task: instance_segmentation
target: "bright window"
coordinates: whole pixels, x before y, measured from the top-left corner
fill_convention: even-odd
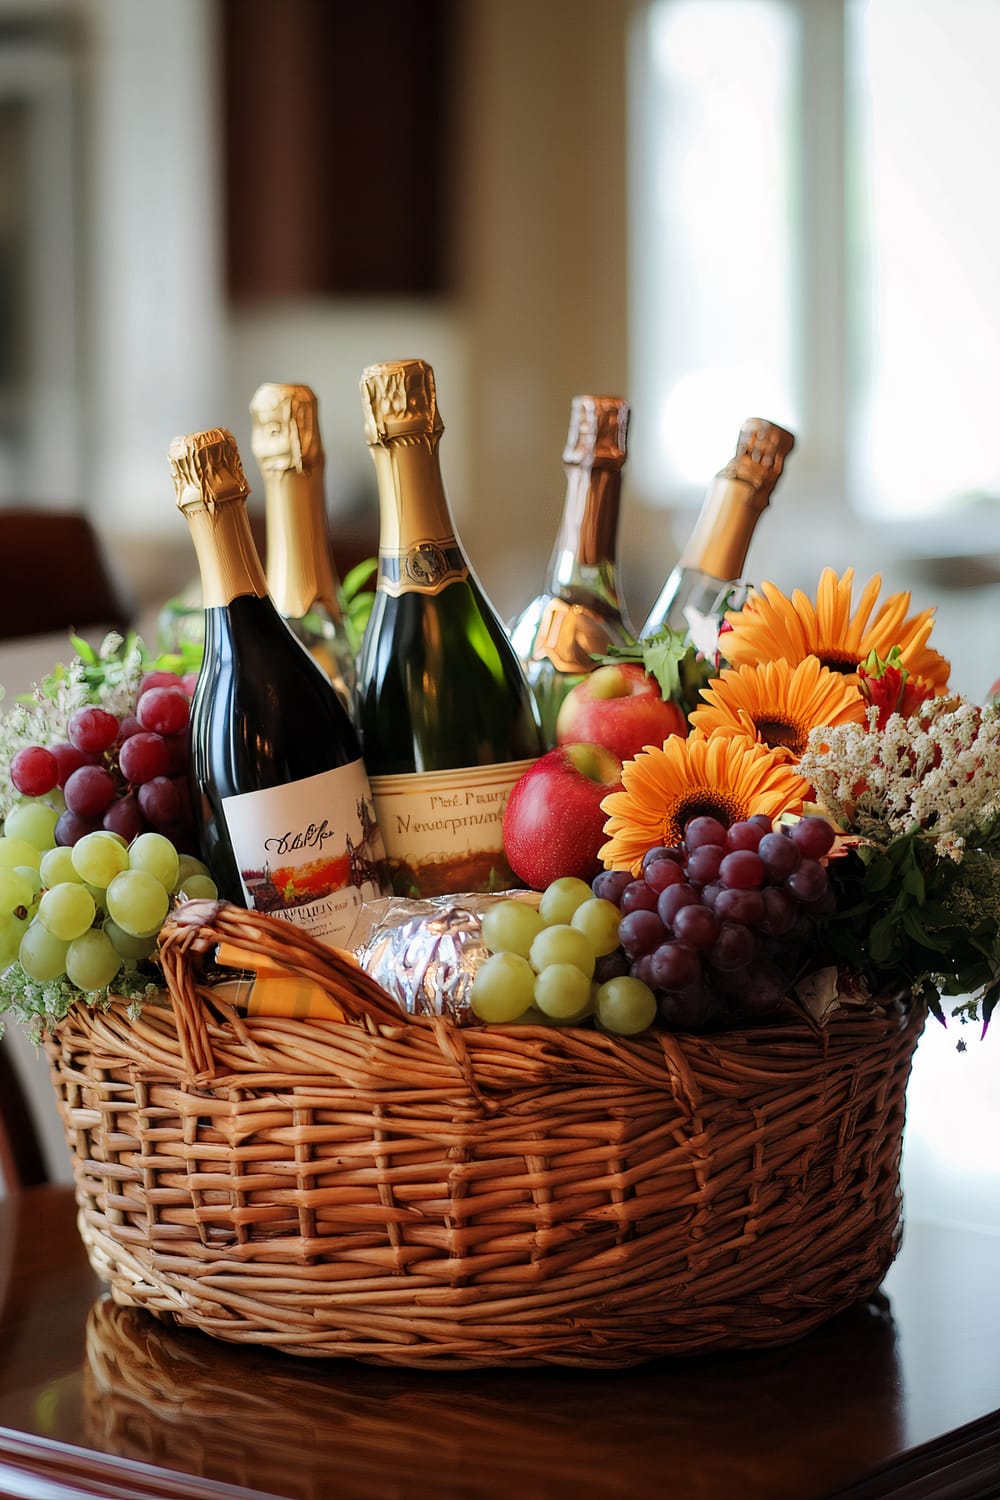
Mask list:
[[[630,436],[630,479],[646,502],[674,508],[698,503],[711,476],[729,456],[744,416],[769,417],[796,431],[795,482],[811,519],[789,528],[797,584],[811,586],[819,550],[855,549],[904,538],[909,551],[982,553],[999,534],[1000,446],[996,439],[1000,345],[1000,94],[994,78],[1000,47],[1000,0],[653,0],[637,13],[630,85],[632,381],[650,412]],[[929,1022],[910,1080],[904,1173],[908,1215],[917,1219],[960,1221],[1000,1234],[999,1102],[996,1087],[1000,1011],[986,1040]],[[992,643],[993,595],[985,596],[978,635]],[[992,644],[979,672],[983,690],[996,674]],[[769,568],[779,561],[779,530],[767,542]],[[966,671],[973,644],[966,634],[958,644]]]
[[[997,373],[1000,368],[1000,194],[996,191],[1000,150],[1000,100],[994,66],[1000,47],[1000,7],[995,0],[870,0],[849,6],[847,34],[859,228],[858,256],[849,290],[858,337],[855,496],[877,514],[894,518],[935,511],[981,495],[1000,496],[1000,446],[996,441]]]
[[[637,49],[641,114],[633,140],[640,163],[634,181],[643,185],[637,200],[637,353],[643,372],[633,383],[646,392],[651,422],[633,441],[632,466],[644,488],[655,489],[654,474],[666,481],[665,499],[691,485],[700,491],[730,450],[745,416],[761,414],[794,428],[798,421],[794,342],[797,275],[794,140],[797,16],[782,0],[663,0],[647,8]]]
[[[633,479],[647,502],[669,506],[694,503],[729,452],[744,416],[768,416],[797,432],[796,475],[820,498],[846,498],[856,511],[879,521],[935,514],[984,495],[1000,497],[1000,446],[995,439],[995,373],[1000,367],[1000,198],[995,189],[1000,147],[1000,101],[993,75],[1000,44],[1000,3],[984,0],[652,0],[637,16],[631,78],[633,385],[648,394],[650,418],[633,436]]]

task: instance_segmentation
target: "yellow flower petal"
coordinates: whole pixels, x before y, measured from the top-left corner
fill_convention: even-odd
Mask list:
[[[725,669],[701,691],[702,703],[690,715],[692,726],[707,733],[747,734],[751,740],[764,744],[788,760],[796,760],[805,752],[810,731],[816,726],[864,721],[866,707],[858,689],[842,676],[823,666],[816,656],[808,656],[794,666],[785,659]]]
[[[764,582],[742,610],[728,613],[726,619],[732,630],[724,636],[725,657],[733,667],[783,660],[794,665],[813,655],[825,666],[856,683],[856,667],[874,648],[883,658],[898,644],[902,663],[911,674],[932,682],[935,695],[946,693],[950,668],[948,661],[926,645],[933,625],[933,610],[927,609],[909,618],[910,593],[891,594],[872,617],[881,586],[881,575],[874,575],[864,586],[852,610],[854,571],[848,567],[839,579],[833,569],[827,568],[820,574],[815,605],[798,589],[790,599],[771,583]]]
[[[622,789],[611,794],[600,804],[609,817],[604,829],[608,839],[598,854],[606,867],[640,872],[643,854],[655,845],[680,845],[685,824],[693,817],[708,813],[726,826],[761,812],[775,819],[782,812],[798,813],[809,786],[783,759],[764,746],[722,732],[706,737],[696,733],[686,738],[672,735],[661,747],[649,747],[623,766]]]

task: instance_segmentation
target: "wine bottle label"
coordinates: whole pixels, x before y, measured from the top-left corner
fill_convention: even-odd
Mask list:
[[[403,551],[391,551],[380,549],[377,588],[395,597],[407,592],[417,592],[430,595],[436,594],[452,583],[466,579],[469,574],[468,565],[457,540],[453,537],[440,540],[422,539]]]
[[[457,893],[509,889],[520,884],[508,865],[503,850],[502,827],[504,809],[513,784],[535,761],[529,760],[452,769],[437,772],[372,776],[371,786],[378,822],[384,837],[392,884],[397,894],[415,898]]]
[[[330,945],[343,945],[353,925],[359,904],[382,894],[385,883],[385,850],[376,820],[364,764],[360,760],[293,783],[222,798],[222,807],[248,908],[296,923]]]

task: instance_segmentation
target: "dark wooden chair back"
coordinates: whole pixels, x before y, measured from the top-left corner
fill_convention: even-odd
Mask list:
[[[12,639],[98,625],[123,628],[133,614],[90,520],[80,512],[19,509],[0,509],[0,639]]]
[[[7,1193],[46,1182],[47,1174],[42,1148],[18,1074],[6,1044],[0,1038],[0,1172],[3,1188]]]

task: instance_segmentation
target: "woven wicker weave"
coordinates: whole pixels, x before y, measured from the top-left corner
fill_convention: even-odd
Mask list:
[[[838,1010],[820,1036],[797,1020],[704,1038],[655,1033],[628,1042],[583,1029],[459,1028],[441,1018],[407,1016],[352,964],[284,923],[223,904],[198,902],[180,909],[160,941],[169,1004],[147,1006],[135,1021],[122,1001],[105,1012],[75,1007],[46,1044],[75,1169],[80,1228],[93,1264],[119,1300],[225,1339],[300,1353],[412,1366],[567,1364],[615,1367],[662,1355],[788,1342],[878,1286],[897,1251],[900,1225],[899,1169],[907,1076],[923,1013]],[[345,1007],[348,1022],[242,1018],[209,1005],[202,961],[225,939],[321,984]]]

